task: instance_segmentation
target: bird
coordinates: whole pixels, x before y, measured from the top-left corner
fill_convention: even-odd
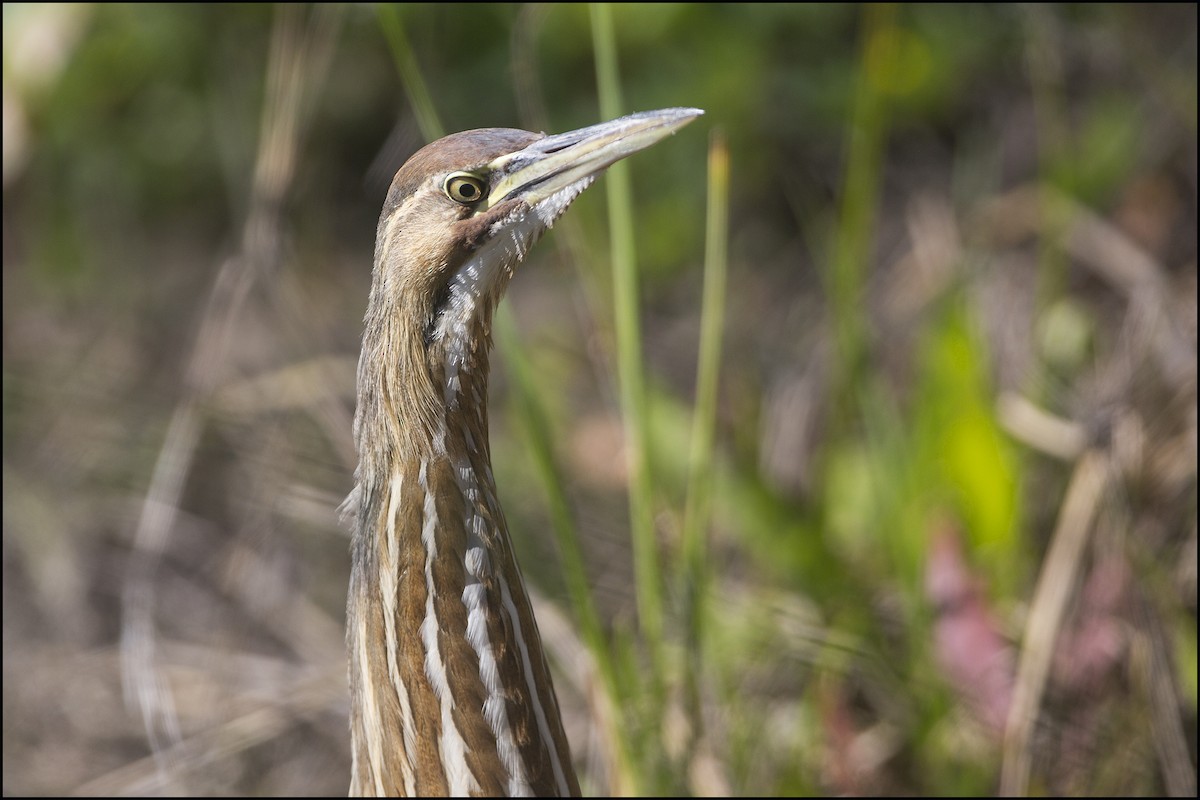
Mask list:
[[[395,173],[378,221],[372,277],[358,369],[354,435],[358,457],[354,487],[343,506],[352,530],[347,636],[352,758],[351,796],[579,796],[580,789],[533,611],[515,557],[491,467],[487,407],[492,316],[518,264],[575,199],[610,165],[659,141],[704,113],[692,107],[641,112],[556,136],[507,128],[483,128],[449,135],[421,148]]]

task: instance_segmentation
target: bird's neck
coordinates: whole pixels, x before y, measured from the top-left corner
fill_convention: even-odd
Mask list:
[[[354,759],[352,793],[453,794],[579,794],[538,632],[496,493],[487,440],[487,313],[458,339],[444,337],[427,344],[427,331],[390,332],[391,343],[364,341],[356,431],[360,454],[348,630]]]

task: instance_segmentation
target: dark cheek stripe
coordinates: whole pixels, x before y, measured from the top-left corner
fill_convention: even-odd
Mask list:
[[[440,318],[447,308],[451,296],[450,287],[450,281],[448,276],[440,277],[440,283],[434,294],[434,301],[429,314],[428,320],[423,332],[423,341],[427,348],[433,343],[434,333],[437,328]]]

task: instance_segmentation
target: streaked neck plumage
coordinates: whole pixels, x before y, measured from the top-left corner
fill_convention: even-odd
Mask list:
[[[353,764],[352,794],[577,795],[579,790],[538,631],[496,495],[487,436],[487,380],[492,314],[514,270],[536,240],[607,166],[662,139],[703,113],[699,109],[676,108],[642,113],[554,136],[509,129],[483,129],[451,135],[420,149],[397,173],[381,213],[359,373],[355,436],[360,460],[347,508],[356,514],[348,614]]]
[[[420,190],[380,219],[374,278],[359,369],[359,407],[355,425],[360,455],[348,635],[352,691],[362,700],[352,709],[353,769],[351,794],[578,795],[579,791],[536,624],[496,494],[487,436],[488,357],[492,313],[515,265],[544,226],[520,224],[505,216],[504,233],[487,241],[443,277],[444,285],[431,292],[425,274],[412,281],[391,266],[398,260],[424,258],[409,229],[423,202]],[[518,215],[532,212],[516,206],[497,210]]]

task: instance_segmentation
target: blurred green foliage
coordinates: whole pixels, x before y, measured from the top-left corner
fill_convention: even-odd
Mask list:
[[[497,354],[492,421],[496,475],[527,574],[574,615],[606,676],[560,678],[588,789],[741,794],[986,794],[998,791],[1004,726],[987,714],[1013,687],[1031,607],[1074,466],[1042,433],[1001,412],[1003,398],[1023,397],[1111,458],[1112,470],[1041,704],[1031,793],[1163,793],[1196,784],[1195,538],[1196,6],[618,4],[610,8],[623,111],[698,105],[707,116],[630,165],[655,540],[661,556],[665,627],[662,663],[650,658],[637,623],[617,380],[608,211],[603,184],[584,194],[514,282],[508,300],[524,351]],[[119,695],[119,668],[82,669],[115,649],[130,528],[153,469],[218,265],[236,250],[252,192],[261,126],[274,89],[264,81],[281,15],[315,12],[260,5],[4,5],[5,793],[172,789],[197,793],[342,792],[348,767],[342,695],[288,734],[212,751],[164,784],[139,783],[121,769],[151,762],[140,721],[114,701],[100,725],[34,676],[100,674],[85,696]],[[592,13],[586,5],[408,4],[345,9],[332,60],[297,134],[301,158],[283,205],[284,267],[251,301],[233,336],[231,386],[324,357],[355,359],[378,209],[394,170],[423,143],[411,77],[396,63],[401,40],[446,130],[499,125],[561,132],[600,119]],[[348,488],[350,382],[312,378],[306,402],[280,396],[249,415],[214,399],[159,585],[163,639],[308,669],[317,651],[338,660],[345,543],[330,511]],[[708,126],[726,133],[731,165],[728,271],[701,642],[686,636],[682,547],[701,309]],[[255,689],[180,712],[191,742],[266,700]],[[574,530],[600,625],[557,560],[549,525]],[[247,585],[309,615],[303,633],[283,634],[241,592]],[[1134,290],[1110,277],[1129,262],[1114,238],[1152,266]]]

